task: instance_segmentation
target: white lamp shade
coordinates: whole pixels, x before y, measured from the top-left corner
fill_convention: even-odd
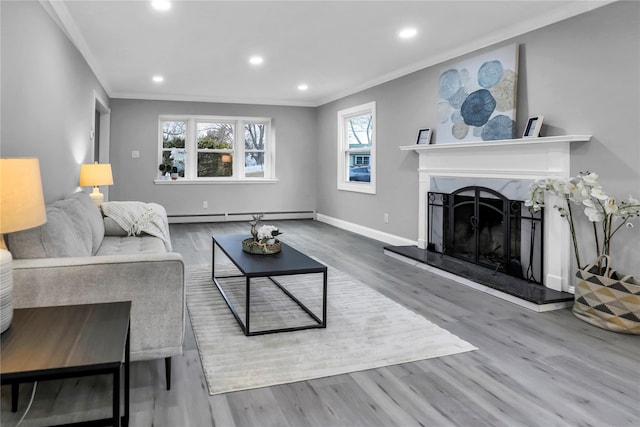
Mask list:
[[[81,186],[92,186],[113,185],[113,180],[111,166],[110,164],[100,164],[97,163],[93,164],[81,164],[79,184]]]
[[[0,163],[0,332],[7,330],[11,323],[13,315],[12,283],[12,257],[6,248],[3,234],[39,226],[46,222],[46,216],[39,162],[37,158],[1,158]]]
[[[0,163],[0,234],[4,234],[27,229],[46,223],[46,213],[38,158],[1,158]]]

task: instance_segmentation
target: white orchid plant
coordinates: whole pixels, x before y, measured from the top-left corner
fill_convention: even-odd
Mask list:
[[[584,267],[581,261],[577,241],[572,204],[579,206],[592,224],[597,257],[610,254],[612,237],[624,226],[633,227],[632,219],[640,217],[640,200],[631,197],[626,201],[618,202],[607,194],[597,180],[598,174],[587,172],[568,178],[550,178],[538,180],[531,185],[529,193],[529,200],[525,201],[531,212],[538,212],[545,206],[544,201],[545,192],[552,194],[565,201],[563,205],[555,205],[561,216],[568,220],[578,269]]]
[[[264,225],[257,229],[257,238],[260,243],[266,243],[270,240],[281,234],[282,234],[277,227],[270,225]]]
[[[258,227],[263,217],[263,213],[258,215],[253,215],[253,221],[250,222],[251,226],[251,234],[254,240],[257,244],[264,245],[270,244],[269,242],[273,239],[275,239],[278,235],[282,234],[277,227],[270,225],[263,225]]]

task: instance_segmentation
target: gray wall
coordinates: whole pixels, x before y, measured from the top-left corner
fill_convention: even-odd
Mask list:
[[[313,108],[183,102],[112,99],[111,146],[110,156],[114,175],[114,184],[110,190],[111,200],[134,200],[153,201],[164,205],[169,214],[203,214],[302,211],[314,211],[316,198],[314,181],[316,174],[317,163],[314,157],[316,140],[315,112]],[[153,184],[158,172],[158,117],[164,114],[215,115],[271,117],[276,136],[276,169],[277,183],[259,184]],[[140,159],[131,159],[131,150],[140,150]],[[203,209],[202,201],[208,201],[208,209]]]
[[[90,131],[93,126],[94,90],[105,100],[109,98],[82,56],[39,3],[35,1],[1,1],[0,5],[1,25],[1,114],[0,154],[4,157],[39,157],[45,198],[49,202],[76,191],[78,183],[80,164],[92,162],[93,143],[90,139]]]
[[[520,44],[517,114],[517,134],[521,136],[528,115],[544,115],[543,135],[593,134],[591,142],[572,146],[572,174],[587,170],[597,172],[601,177],[600,182],[609,194],[625,199],[631,194],[640,198],[640,86],[640,2],[618,2],[559,23],[520,36],[488,49],[515,42]],[[437,91],[439,72],[448,63],[443,63],[322,106],[318,110],[318,163],[324,165],[317,178],[317,209],[319,213],[414,240],[417,236],[417,177],[418,155],[412,152],[401,152],[397,146],[414,144],[418,129],[424,127],[437,128]],[[377,195],[369,195],[337,191],[336,186],[336,115],[338,110],[371,101],[377,101],[378,136]],[[640,226],[622,230],[614,239],[615,267],[640,277]],[[585,221],[582,228],[582,253],[584,258],[593,256],[590,230]],[[383,223],[383,213],[390,213],[390,224]]]

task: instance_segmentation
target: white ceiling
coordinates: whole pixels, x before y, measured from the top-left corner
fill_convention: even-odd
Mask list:
[[[169,12],[154,11],[149,1],[50,0],[49,5],[54,16],[84,56],[110,97],[310,106],[316,106],[372,86],[601,6],[611,1],[323,1],[173,1]],[[410,40],[400,40],[396,34],[407,25],[418,29],[418,35]],[[264,64],[252,67],[248,61],[251,55],[263,55]],[[152,83],[153,74],[161,74],[165,80],[160,84]],[[308,84],[309,90],[302,92],[296,88],[301,83]]]

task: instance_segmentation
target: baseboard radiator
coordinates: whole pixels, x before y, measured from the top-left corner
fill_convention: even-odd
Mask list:
[[[251,221],[257,212],[249,213],[210,213],[188,214],[168,214],[169,223],[191,223],[214,222],[226,222]],[[316,219],[316,211],[283,211],[281,212],[258,212],[263,214],[263,220],[275,220],[298,219]]]

